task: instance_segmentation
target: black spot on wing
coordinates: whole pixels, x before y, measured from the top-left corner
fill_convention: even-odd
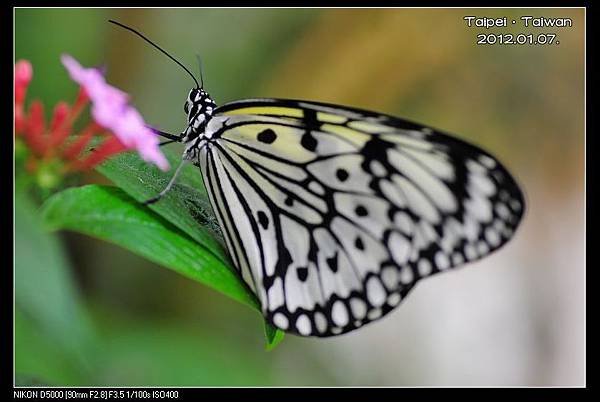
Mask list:
[[[300,281],[305,282],[306,280],[308,275],[308,271],[307,267],[298,267],[296,271],[298,278]]]
[[[347,180],[349,176],[348,171],[342,168],[339,168],[336,172],[336,176],[340,182],[343,182]]]
[[[338,253],[336,252],[334,256],[326,259],[326,261],[328,265],[332,272],[337,272],[338,268]]]
[[[317,146],[317,141],[311,133],[307,132],[302,136],[301,141],[301,145],[307,150],[313,152],[316,150]]]
[[[360,217],[364,217],[368,215],[368,211],[364,206],[360,205],[358,205],[355,210],[356,215]]]
[[[364,244],[361,238],[359,237],[357,237],[354,244],[357,249],[360,250],[364,250]]]
[[[266,129],[262,131],[257,135],[257,140],[263,143],[270,144],[274,142],[277,138],[277,134],[271,129]]]
[[[268,228],[269,220],[266,214],[262,211],[258,211],[257,216],[258,216],[258,220],[263,229],[267,229]]]

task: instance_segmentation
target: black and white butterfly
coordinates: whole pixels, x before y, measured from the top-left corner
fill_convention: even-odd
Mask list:
[[[349,107],[299,100],[255,99],[237,101],[217,106],[200,84],[190,91],[184,106],[189,124],[178,139],[186,145],[183,158],[199,167],[232,260],[240,275],[260,300],[264,317],[279,329],[299,335],[325,337],[346,333],[384,316],[396,307],[420,279],[478,260],[504,245],[513,235],[525,211],[523,194],[513,178],[499,161],[480,148],[432,128],[387,115]]]

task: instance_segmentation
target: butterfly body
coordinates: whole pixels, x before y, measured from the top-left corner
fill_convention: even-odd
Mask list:
[[[349,332],[385,315],[396,307],[420,279],[478,259],[501,247],[513,234],[523,214],[524,202],[520,189],[505,168],[494,158],[477,147],[427,127],[390,116],[342,106],[295,100],[257,99],[233,102],[217,107],[203,89],[192,89],[184,108],[188,116],[188,128],[181,134],[186,147],[184,157],[200,167],[213,209],[219,221],[233,264],[260,301],[264,316],[277,328],[304,336],[331,336]]]

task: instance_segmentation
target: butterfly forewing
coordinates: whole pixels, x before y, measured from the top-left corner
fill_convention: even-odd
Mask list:
[[[361,110],[311,102],[267,99],[233,102],[217,108],[206,129],[212,141],[201,146],[200,168],[234,263],[246,282],[257,294],[266,318],[282,330],[306,336],[330,336],[347,332],[383,316],[397,305],[419,279],[479,259],[501,246],[511,237],[523,214],[524,204],[522,193],[505,168],[494,158],[480,149],[455,138],[404,120]]]

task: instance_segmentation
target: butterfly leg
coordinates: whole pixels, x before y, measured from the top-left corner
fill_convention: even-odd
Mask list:
[[[179,135],[175,135],[161,131],[149,126],[146,126],[156,134],[162,137],[166,138],[172,142],[181,142],[182,138],[183,138],[183,134]]]
[[[172,186],[175,182],[180,173],[182,168],[187,161],[184,159],[179,165],[171,179],[169,181],[167,185],[158,195],[143,202],[143,205],[149,205],[154,203],[158,201],[170,190]]]

